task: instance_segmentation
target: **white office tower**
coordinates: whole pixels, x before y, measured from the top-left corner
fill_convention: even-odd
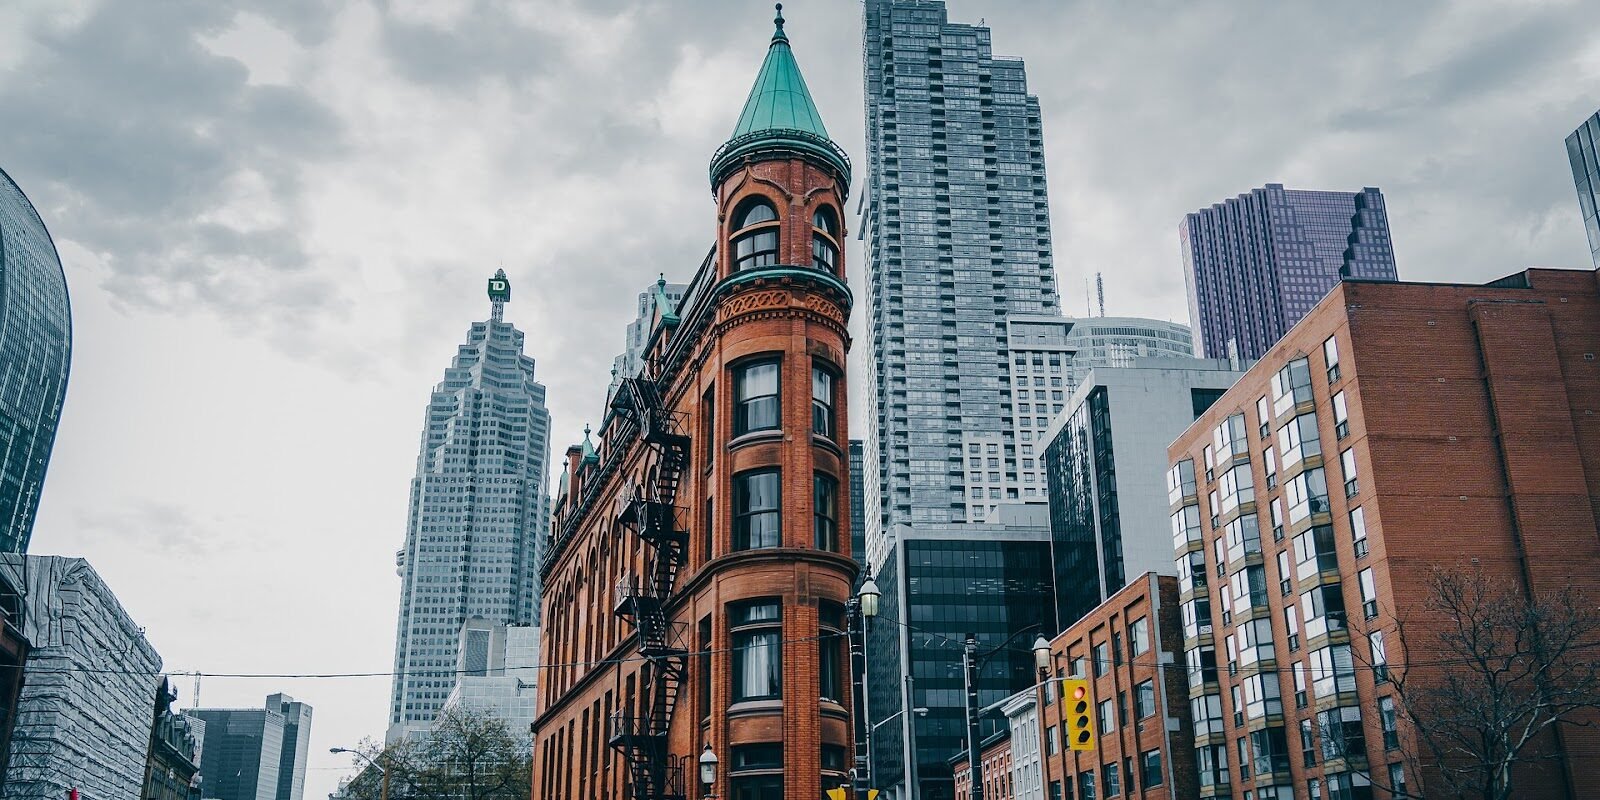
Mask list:
[[[536,625],[539,606],[538,564],[548,527],[549,501],[546,489],[549,425],[544,386],[534,380],[534,360],[524,354],[524,334],[503,320],[503,308],[511,294],[503,270],[488,282],[492,309],[490,320],[474,323],[429,402],[411,498],[405,547],[396,556],[402,582],[388,741],[428,731],[457,681],[458,640],[465,622],[475,617],[501,625]]]

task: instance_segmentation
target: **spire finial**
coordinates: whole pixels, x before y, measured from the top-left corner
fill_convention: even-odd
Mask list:
[[[661,287],[663,290],[667,283],[664,276],[664,272],[660,272],[658,279],[658,287]]]
[[[784,30],[785,21],[782,15],[782,3],[776,3],[775,8],[776,12],[774,20],[776,28],[772,38],[775,41],[787,41],[787,37]]]

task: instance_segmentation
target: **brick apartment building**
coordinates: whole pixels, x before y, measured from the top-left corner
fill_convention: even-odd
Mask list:
[[[1196,797],[1194,753],[1189,714],[1190,694],[1179,668],[1182,639],[1176,578],[1147,573],[1133,580],[1050,642],[1053,676],[1091,678],[1096,728],[1095,750],[1070,751],[1067,720],[1063,717],[1059,682],[1047,694],[1039,719],[1044,732],[1044,779],[1050,800],[1130,797],[1157,800]]]
[[[623,381],[611,399],[597,437],[569,450],[545,563],[543,665],[535,739],[534,800],[675,800],[703,795],[695,764],[708,746],[720,763],[714,793],[725,800],[813,800],[847,780],[853,741],[845,609],[857,570],[850,548],[846,359],[851,301],[841,256],[849,164],[842,150],[830,141],[800,75],[781,20],[732,137],[713,157],[710,174],[717,209],[715,245],[677,304],[658,299],[640,377]]]
[[[984,800],[1017,800],[1013,770],[1010,728],[1003,728],[980,742],[980,761],[983,778],[983,791],[982,796]],[[953,774],[954,800],[972,800],[971,774],[965,749],[949,760]]]
[[[1434,569],[1470,569],[1534,592],[1572,584],[1600,599],[1600,416],[1600,287],[1594,272],[1532,269],[1486,285],[1345,281],[1337,286],[1171,446],[1169,483],[1180,583],[1186,668],[1190,670],[1201,795],[1240,798],[1443,796],[1435,765],[1423,758],[1396,700],[1390,668],[1440,658],[1419,634],[1408,653],[1395,621],[1419,631]],[[1541,741],[1517,779],[1517,798],[1600,797],[1600,733],[1569,727]]]

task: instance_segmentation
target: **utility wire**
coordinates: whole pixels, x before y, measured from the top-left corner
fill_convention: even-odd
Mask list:
[[[127,670],[81,667],[59,667],[39,668],[23,667],[28,674],[89,674],[153,676],[160,675],[178,675],[225,679],[345,679],[391,677],[410,675],[464,675],[478,670],[441,670],[304,673],[239,673],[172,670]],[[514,669],[543,670],[574,668],[592,668],[652,661],[647,657],[635,655],[615,658],[534,665]],[[1478,658],[1462,657],[1409,662],[1399,665],[1373,665],[1353,664],[1352,669],[1389,670],[1394,666],[1406,668],[1459,665],[1477,663]],[[891,624],[922,636],[943,641],[955,647],[963,647],[965,640],[891,619],[874,618],[874,624]],[[1131,657],[1124,661],[1131,666],[1176,670],[1186,674],[1191,670],[1187,664],[1144,661]],[[849,632],[827,631],[816,636],[781,639],[779,644],[798,644],[848,637]],[[732,652],[743,648],[730,647],[686,651],[688,657]],[[1275,667],[1255,670],[1250,674],[1286,674],[1292,672],[1290,668]],[[1114,658],[1078,657],[1098,665],[1119,666]],[[1002,649],[1031,656],[1033,649],[1019,645],[1011,645]],[[1572,651],[1600,649],[1600,642],[1573,645]]]

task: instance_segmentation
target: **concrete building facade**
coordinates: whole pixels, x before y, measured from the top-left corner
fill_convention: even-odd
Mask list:
[[[1044,776],[1050,799],[1135,797],[1145,800],[1176,800],[1203,796],[1195,779],[1193,737],[1201,732],[1192,727],[1190,691],[1175,668],[1183,644],[1176,579],[1147,572],[1129,582],[1088,615],[1069,626],[1051,642],[1052,685],[1040,714],[1044,740]],[[1096,739],[1092,750],[1070,750],[1069,726],[1059,679],[1069,677],[1089,679]]]
[[[1344,281],[1329,294],[1170,447],[1169,488],[1180,580],[1185,656],[1194,690],[1197,761],[1203,795],[1285,799],[1326,791],[1329,797],[1443,796],[1444,791],[1398,704],[1392,671],[1445,658],[1424,632],[1435,618],[1424,613],[1434,569],[1465,570],[1535,593],[1569,585],[1600,598],[1600,468],[1600,435],[1592,410],[1600,405],[1600,285],[1594,272],[1533,269],[1484,285]],[[1600,793],[1591,765],[1600,759],[1600,740],[1592,728],[1567,727],[1558,741],[1540,740],[1518,771],[1518,798],[1582,797]]]
[[[1243,374],[1224,361],[1187,358],[1147,358],[1124,363],[1128,366],[1096,367],[1082,377],[1061,415],[1057,415],[1044,435],[1043,465],[1048,489],[1058,624],[1062,629],[1090,612],[1129,580],[1146,572],[1173,573],[1170,526],[1163,475],[1167,464],[1166,447]]]
[[[1192,357],[1192,337],[1187,326],[1151,319],[1115,317],[1074,318],[1039,314],[1011,314],[1006,317],[1006,343],[1010,361],[1006,395],[1010,402],[1007,432],[962,430],[968,522],[984,522],[999,506],[1023,503],[1044,504],[1048,501],[1046,470],[1041,456],[1049,439],[1046,430],[1062,411],[1087,372],[1097,367],[1125,366],[1142,357]]]
[[[1357,192],[1290,190],[1279,184],[1270,184],[1187,215],[1179,230],[1188,289],[1190,316],[1200,355],[1209,358],[1258,359],[1342,278],[1394,280],[1397,275],[1385,203],[1380,190],[1369,187]]]
[[[710,794],[743,800],[813,800],[847,780],[853,738],[845,612],[857,572],[850,550],[846,360],[851,297],[845,277],[842,219],[850,180],[848,159],[828,135],[805,85],[781,17],[733,135],[713,157],[710,176],[716,207],[716,242],[676,307],[656,306],[639,376],[625,381],[612,398],[594,440],[569,448],[546,559],[540,712],[534,728],[534,796],[673,800]],[[698,785],[696,760],[709,749],[720,765],[713,787]]]
[[[25,639],[32,643],[12,736],[9,771],[0,799],[64,798],[75,788],[81,800],[119,800],[137,796],[143,787],[154,704],[161,659],[103,580],[84,559],[53,556],[0,555],[0,569],[12,585],[24,587],[28,601],[21,626]]]
[[[500,624],[538,624],[540,590],[538,560],[548,529],[547,469],[550,419],[545,406],[545,387],[535,380],[535,360],[524,353],[524,333],[504,321],[504,306],[510,299],[510,284],[502,269],[489,280],[490,319],[474,323],[429,402],[411,494],[405,547],[397,555],[397,572],[402,578],[388,741],[427,733],[456,682],[457,637],[464,622],[475,616]]]
[[[1028,93],[1023,62],[992,55],[989,28],[950,22],[944,3],[937,0],[869,0],[864,5],[863,39],[868,176],[858,211],[867,262],[866,279],[872,413],[866,415],[868,562],[877,567],[888,555],[895,526],[972,521],[969,487],[961,470],[970,443],[994,441],[1000,456],[1016,458],[1007,390],[1006,313],[1060,314],[1051,247],[1041,116],[1037,99]]]
[[[538,626],[513,626],[490,624],[478,617],[464,625],[456,685],[442,708],[440,718],[456,710],[492,716],[504,721],[512,734],[519,737],[530,736],[536,709],[540,636]]]

